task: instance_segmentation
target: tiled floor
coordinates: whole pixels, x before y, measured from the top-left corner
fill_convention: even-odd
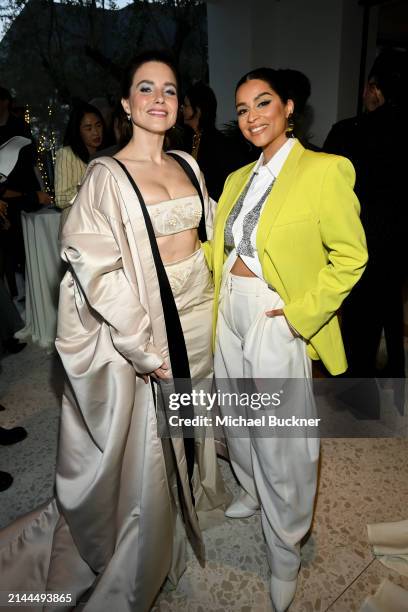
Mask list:
[[[395,417],[396,429],[403,438],[361,439],[326,439],[322,441],[321,469],[313,532],[302,548],[302,566],[297,594],[290,612],[350,612],[358,610],[366,596],[374,593],[384,577],[408,589],[408,577],[403,577],[388,569],[375,559],[367,540],[366,523],[408,519],[408,427]],[[58,394],[61,388],[61,374],[55,358],[34,347],[29,347],[20,354],[1,361],[0,402],[6,405],[8,411],[0,413],[0,424],[4,426],[25,425],[30,434],[26,440],[12,447],[0,447],[0,469],[11,471],[16,479],[12,488],[0,494],[0,526],[46,500],[52,493],[59,410]],[[268,571],[259,515],[243,520],[230,520],[205,532],[208,565],[202,570],[190,553],[188,567],[175,591],[164,589],[154,607],[154,612],[272,612],[268,589]],[[227,463],[222,461],[222,469],[231,489],[236,490],[236,485]]]

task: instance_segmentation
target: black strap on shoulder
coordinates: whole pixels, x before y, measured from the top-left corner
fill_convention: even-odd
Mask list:
[[[166,330],[171,366],[174,382],[174,387],[177,393],[189,393],[191,398],[192,388],[188,356],[184,336],[172,290],[159,251],[151,219],[142,195],[134,180],[123,163],[114,157],[127,176],[139,200],[150,242],[158,278]],[[183,427],[183,436],[186,459],[191,489],[191,479],[193,474],[195,446],[193,427]],[[195,415],[191,405],[183,408],[183,416],[190,419]]]
[[[198,180],[196,175],[194,171],[188,162],[184,158],[177,154],[172,152],[167,152],[167,154],[175,159],[183,169],[189,178],[191,182],[195,188],[200,198],[202,207],[202,215],[199,223],[198,230],[198,235],[201,242],[207,242],[207,236],[205,220],[205,214],[204,199],[202,191]]]

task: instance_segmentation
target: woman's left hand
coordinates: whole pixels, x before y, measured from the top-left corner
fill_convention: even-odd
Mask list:
[[[264,313],[270,318],[276,317],[277,316],[281,316],[285,317],[286,324],[287,324],[289,329],[294,337],[299,337],[299,336],[288,322],[286,319],[283,309],[279,308],[280,309],[273,309]]]
[[[145,383],[148,384],[149,380],[149,376],[156,380],[160,380],[160,379],[164,380],[168,379],[168,366],[165,361],[164,361],[159,368],[158,368],[152,372],[149,373],[141,376],[143,377]]]

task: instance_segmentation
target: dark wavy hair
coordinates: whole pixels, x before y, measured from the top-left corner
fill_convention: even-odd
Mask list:
[[[213,91],[209,86],[202,82],[198,81],[187,89],[185,96],[189,101],[193,110],[194,114],[200,109],[201,113],[199,120],[199,128],[204,131],[214,128],[216,122],[217,102],[216,97]]]
[[[179,93],[180,85],[180,80],[177,67],[172,55],[168,52],[164,50],[149,50],[143,52],[132,58],[125,69],[122,79],[121,94],[122,98],[126,99],[129,98],[131,86],[132,86],[134,76],[139,67],[148,62],[158,62],[167,65],[172,71],[175,77],[177,90]]]
[[[300,71],[289,69],[274,69],[266,67],[262,67],[253,70],[245,74],[238,82],[236,86],[235,95],[239,88],[246,82],[252,80],[261,80],[266,82],[278,95],[284,104],[293,99],[294,105],[293,119],[295,128],[295,133],[306,106],[307,101],[310,96],[311,90],[310,82],[307,76]]]
[[[102,143],[98,149],[103,149],[106,145],[106,126],[102,115],[97,108],[85,102],[78,101],[74,103],[69,119],[65,133],[63,144],[66,146],[70,146],[75,155],[77,155],[83,162],[88,163],[90,156],[88,151],[80,135],[80,125],[85,114],[93,114],[97,116],[101,122],[103,127],[103,134]]]

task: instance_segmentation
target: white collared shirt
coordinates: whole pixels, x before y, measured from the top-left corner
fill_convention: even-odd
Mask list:
[[[295,138],[289,138],[265,165],[263,162],[264,158],[262,153],[252,172],[254,178],[243,203],[242,208],[232,227],[232,231],[235,246],[238,246],[243,236],[243,225],[244,219],[248,212],[257,205],[269,186],[278,176],[292,148],[297,141]],[[241,255],[242,260],[253,273],[263,280],[262,268],[258,256],[256,244],[256,238],[258,227],[257,223],[251,235],[251,243],[254,255],[252,257]],[[265,203],[264,203],[260,212],[261,215]]]

